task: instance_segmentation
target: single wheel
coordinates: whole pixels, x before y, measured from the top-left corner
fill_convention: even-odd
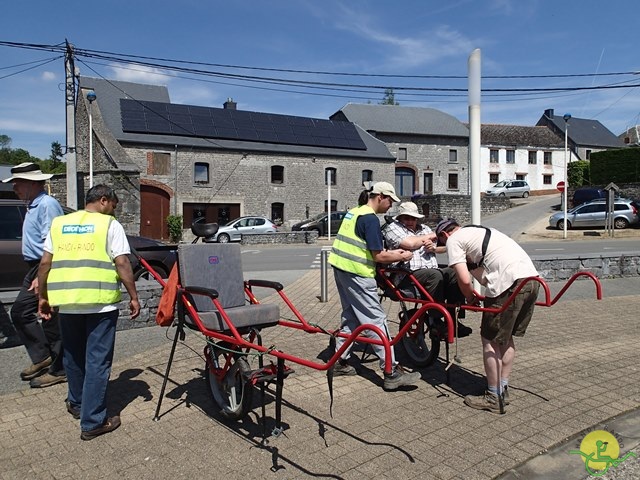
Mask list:
[[[522,196],[524,197],[522,198],[528,198],[529,194],[529,192],[524,192]]]
[[[141,265],[134,273],[134,280],[136,281],[140,279],[147,280],[155,280],[153,276],[144,268]],[[163,267],[155,265],[151,266],[159,276],[164,279],[168,278],[168,274]]]
[[[440,346],[440,336],[439,332],[430,332],[426,317],[417,319],[411,326],[401,340],[404,349],[411,362],[417,367],[422,368],[430,366],[439,356]],[[399,314],[401,330],[410,319],[417,309],[413,309],[408,311],[406,315],[402,310]]]
[[[253,385],[246,375],[250,368],[245,356],[234,352],[230,352],[209,345],[208,360],[206,367],[206,379],[215,403],[223,417],[229,420],[238,420],[245,417],[251,409],[253,394]],[[231,361],[231,366],[224,373],[225,362]],[[232,347],[228,344],[219,344],[226,349]]]
[[[564,222],[563,220],[559,220],[556,225],[557,229],[562,230],[564,229]],[[568,220],[567,223],[567,229],[571,229],[571,224]]]
[[[628,227],[629,226],[629,222],[626,219],[622,218],[618,218],[614,219],[614,228],[617,229],[624,229]]]
[[[230,239],[229,235],[224,233],[221,233],[217,238],[217,242],[220,243],[229,243]]]
[[[505,193],[503,192],[498,195],[500,197],[504,197],[505,195]]]

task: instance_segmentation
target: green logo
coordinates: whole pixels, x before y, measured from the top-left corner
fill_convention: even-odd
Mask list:
[[[579,449],[569,451],[569,454],[580,454],[585,464],[585,468],[588,474],[594,476],[601,476],[607,473],[610,468],[614,468],[630,457],[637,457],[636,452],[629,452],[621,458],[619,458],[622,445],[613,433],[605,430],[595,430],[585,435],[579,445]]]

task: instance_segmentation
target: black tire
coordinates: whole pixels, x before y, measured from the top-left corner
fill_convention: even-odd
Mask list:
[[[431,335],[426,319],[418,319],[409,329],[406,334],[402,336],[401,343],[406,353],[413,365],[419,368],[424,368],[430,366],[438,358],[440,349],[440,334]],[[401,330],[416,310],[410,310],[407,319],[403,311],[399,313],[400,321],[400,328]]]
[[[556,225],[557,229],[562,230],[564,230],[564,222],[563,220],[559,220]],[[571,229],[571,224],[568,220],[567,222],[567,228],[568,230]]]
[[[230,241],[230,236],[227,234],[223,233],[219,235],[218,234],[217,241],[219,243],[229,243]]]
[[[628,227],[629,223],[626,219],[622,218],[615,218],[614,221],[614,228],[617,229],[624,229]]]
[[[529,192],[524,192],[522,196],[524,198],[528,198],[529,196]]]
[[[211,346],[214,358],[219,361],[221,366],[225,363],[227,357],[231,356],[231,366],[221,380],[214,374],[215,367],[206,367],[206,380],[210,390],[214,402],[220,413],[225,419],[232,420],[239,420],[245,417],[251,410],[253,395],[253,386],[250,380],[247,379],[246,373],[251,370],[246,357],[238,353],[231,353]],[[230,345],[224,343],[223,348],[230,348]]]
[[[505,193],[503,192],[498,195],[500,197],[504,197],[505,195]]]
[[[146,280],[155,280],[155,278],[144,268],[141,265],[134,273],[134,282],[141,279]],[[152,267],[157,274],[164,279],[168,278],[168,272],[161,266],[152,265]]]

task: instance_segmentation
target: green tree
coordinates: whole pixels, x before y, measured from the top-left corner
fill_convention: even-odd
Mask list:
[[[0,136],[0,149],[4,150],[5,149],[9,149],[11,144],[12,140],[9,136],[3,134],[1,135]]]
[[[51,153],[48,159],[40,162],[41,167],[43,172],[50,173],[66,173],[66,164],[62,162],[63,154],[62,148],[59,142],[55,141],[51,143]]]
[[[395,96],[394,92],[392,88],[386,88],[384,94],[383,100],[379,103],[382,105],[400,105],[399,102],[395,102]]]

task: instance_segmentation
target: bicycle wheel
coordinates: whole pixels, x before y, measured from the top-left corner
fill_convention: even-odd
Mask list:
[[[253,396],[253,385],[245,374],[251,370],[245,355],[235,352],[230,352],[214,346],[208,346],[210,358],[206,366],[206,380],[215,403],[223,417],[230,420],[238,420],[245,417],[251,409]],[[222,369],[228,358],[231,364],[226,372]],[[230,344],[219,345],[227,349],[231,349]]]
[[[429,327],[425,318],[420,318],[413,323],[401,339],[402,345],[411,362],[417,367],[422,368],[430,366],[439,356],[440,346],[440,334],[430,335]],[[408,311],[406,315],[404,311],[399,313],[400,323],[400,329],[402,329],[415,312],[415,309]]]

